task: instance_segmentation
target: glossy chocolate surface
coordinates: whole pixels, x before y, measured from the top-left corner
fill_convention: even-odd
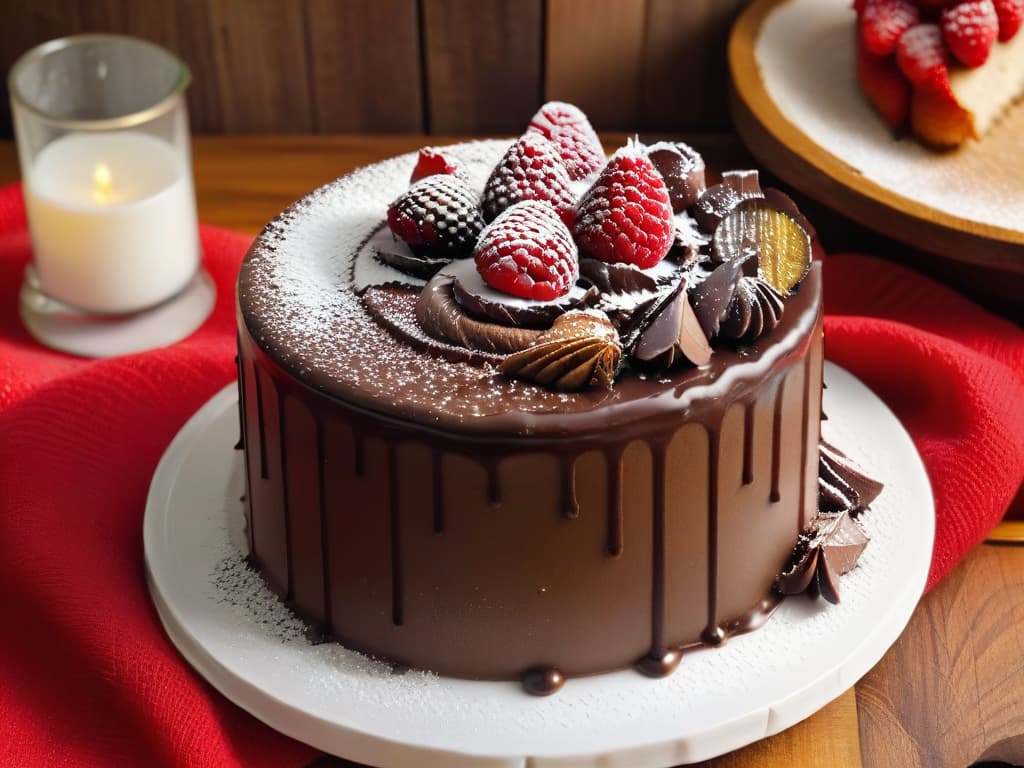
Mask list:
[[[627,371],[610,391],[562,393],[504,378],[486,363],[451,362],[397,338],[372,319],[359,296],[359,266],[325,258],[316,268],[285,263],[286,270],[310,269],[311,286],[329,272],[341,281],[334,291],[352,293],[312,318],[294,315],[304,301],[275,261],[282,250],[310,237],[289,230],[303,220],[331,231],[351,225],[365,238],[380,224],[340,212],[326,223],[285,216],[265,230],[244,264],[239,286],[240,378],[249,499],[248,532],[253,558],[271,585],[303,616],[347,646],[406,665],[461,677],[522,680],[542,692],[560,678],[640,665],[647,674],[670,671],[676,650],[753,628],[769,613],[764,600],[816,508],[822,358],[819,267],[813,269],[774,330],[746,349],[717,348],[709,364],[647,379]],[[384,181],[409,170],[395,160],[377,173]]]

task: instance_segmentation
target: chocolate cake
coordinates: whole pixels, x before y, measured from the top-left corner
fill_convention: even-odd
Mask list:
[[[247,479],[247,533],[252,562],[281,596],[324,637],[396,664],[464,678],[521,680],[531,693],[552,693],[565,678],[635,666],[649,676],[671,673],[685,648],[713,644],[763,623],[783,593],[811,589],[838,600],[834,575],[851,568],[866,540],[856,517],[877,490],[835,451],[819,454],[823,355],[820,263],[811,264],[812,229],[784,194],[760,190],[755,173],[732,174],[706,189],[703,160],[686,145],[630,143],[605,166],[574,146],[550,105],[521,142],[474,142],[387,160],[343,177],[297,202],[265,227],[243,262],[238,287],[240,413]],[[636,189],[649,216],[617,217],[616,194],[633,203]],[[573,172],[527,173],[561,160]]]

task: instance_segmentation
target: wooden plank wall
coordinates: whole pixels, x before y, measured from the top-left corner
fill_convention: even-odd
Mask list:
[[[43,40],[81,32],[115,32],[149,38],[177,52],[192,67],[194,80],[188,96],[195,132],[381,132],[457,134],[518,132],[544,99],[571,100],[586,110],[598,129],[714,130],[727,127],[725,47],[728,30],[744,0],[175,0],[26,0],[0,27],[0,70],[6,73],[19,54]],[[9,135],[9,114],[0,114],[0,130]]]

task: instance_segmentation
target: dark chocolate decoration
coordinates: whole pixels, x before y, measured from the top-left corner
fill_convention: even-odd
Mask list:
[[[648,157],[664,179],[669,193],[673,211],[677,213],[684,211],[697,201],[706,188],[705,171],[705,164],[701,155],[688,145],[682,142],[660,142],[648,147]]]
[[[780,323],[784,309],[783,297],[767,282],[755,277],[742,277],[737,284],[725,316],[720,325],[719,334],[722,338],[730,339],[743,344],[749,344],[772,331]]]
[[[649,322],[641,332],[632,353],[635,358],[646,363],[654,370],[665,371],[684,360],[696,366],[705,365],[711,360],[712,350],[688,299],[685,280],[681,280],[676,288],[651,316]]]
[[[756,169],[746,171],[733,171],[724,173],[720,183],[707,188],[691,209],[691,213],[705,232],[714,233],[722,220],[743,200],[763,197]]]
[[[837,514],[819,514],[799,539],[790,566],[778,579],[777,587],[783,595],[798,594],[807,591],[816,591],[829,602],[836,604],[840,602],[838,576],[853,570],[869,540],[861,525],[847,512]]]
[[[444,274],[454,278],[453,293],[459,304],[471,315],[485,321],[526,328],[547,329],[558,316],[569,310],[594,305],[600,296],[597,287],[584,288],[574,287],[565,295],[553,301],[533,301],[520,299],[498,291],[487,284],[479,274],[474,261],[468,259],[453,262],[444,269]]]
[[[540,384],[561,391],[576,391],[591,386],[610,388],[619,365],[622,350],[616,330],[606,316],[595,311],[571,311],[558,317],[550,329],[541,333],[528,348],[508,356],[499,366],[500,373]]]
[[[579,263],[580,275],[588,280],[602,293],[620,294],[644,292],[652,292],[658,290],[658,283],[653,276],[629,264],[612,264],[591,258],[582,258]]]
[[[481,321],[469,316],[455,299],[453,292],[454,278],[442,273],[431,279],[423,289],[416,304],[416,317],[422,329],[435,338],[451,342],[467,348],[493,353],[506,354],[524,349],[535,341],[540,332],[534,330]]]
[[[435,258],[425,253],[416,253],[403,244],[401,249],[396,242],[396,248],[379,248],[375,250],[374,257],[381,262],[411,276],[423,279],[429,279],[443,267],[451,261],[447,258]]]
[[[690,296],[693,310],[707,339],[713,339],[719,334],[720,324],[726,317],[736,289],[742,276],[744,265],[744,259],[737,259],[720,265],[714,269],[708,277],[691,291]]]
[[[562,688],[564,684],[564,677],[559,669],[553,666],[538,666],[526,670],[522,679],[522,687],[525,692],[535,696],[545,696],[553,694]]]
[[[821,440],[819,454],[819,506],[822,511],[840,512],[844,511],[856,517],[873,502],[884,488],[884,484],[866,475],[850,458],[826,441]]]

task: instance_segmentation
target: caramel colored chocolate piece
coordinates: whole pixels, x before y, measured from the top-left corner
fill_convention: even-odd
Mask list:
[[[570,311],[557,318],[551,329],[540,334],[531,346],[508,356],[498,368],[505,375],[526,380],[561,391],[576,391],[590,386],[611,387],[621,358],[621,348],[616,330],[605,316],[596,312]]]
[[[676,289],[654,314],[640,335],[633,353],[635,358],[658,370],[668,370],[682,359],[698,366],[708,364],[713,353],[701,325],[690,304],[686,290],[686,281],[682,279]]]
[[[742,202],[723,220],[715,233],[712,252],[714,259],[720,262],[756,256],[757,274],[783,296],[789,295],[794,287],[803,279],[810,267],[812,256],[810,236],[791,215],[759,199]]]

